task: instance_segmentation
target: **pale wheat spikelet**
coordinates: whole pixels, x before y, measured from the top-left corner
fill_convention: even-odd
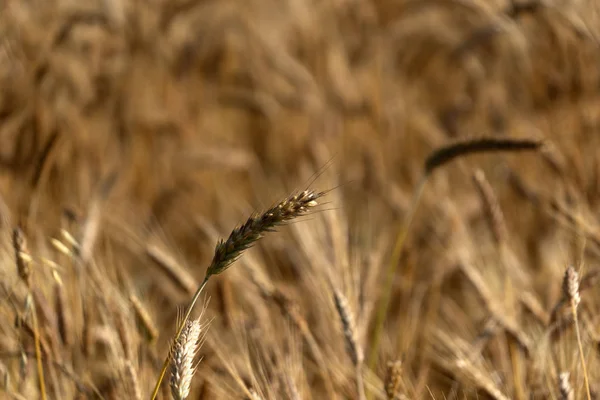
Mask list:
[[[177,341],[176,341],[172,350],[171,371],[171,375],[170,386],[172,395],[175,400],[185,400],[189,394],[192,379],[195,372],[194,359],[199,348],[199,340],[202,329],[199,318],[187,322]]]
[[[317,205],[317,199],[325,194],[322,192],[315,192],[311,190],[305,190],[300,193],[289,197],[278,204],[262,213],[253,215],[242,225],[237,227],[232,231],[227,240],[220,240],[216,246],[213,259],[207,271],[207,276],[219,274],[226,270],[231,264],[237,260],[243,251],[249,248],[267,232],[272,232],[278,226],[283,224],[308,212],[309,209]]]
[[[385,382],[385,392],[388,400],[397,400],[401,398],[401,391],[402,379],[401,375],[402,371],[402,365],[401,361],[397,360],[388,362],[386,371]]]
[[[569,266],[566,270],[564,276],[562,288],[563,292],[563,296],[570,301],[574,308],[576,309],[581,301],[579,290],[579,275],[573,266]]]
[[[588,400],[592,400],[587,370],[585,357],[583,349],[580,330],[579,326],[577,308],[581,301],[579,290],[579,275],[573,266],[568,266],[565,272],[562,288],[563,290],[563,296],[570,302],[571,308],[571,312],[573,317],[577,339],[579,352],[584,378],[587,395]]]
[[[337,312],[342,323],[344,336],[347,350],[355,368],[357,389],[359,399],[364,399],[365,395],[364,382],[362,374],[362,366],[364,358],[364,352],[358,340],[356,327],[353,314],[351,310],[346,297],[340,292],[334,289],[334,300]]]
[[[563,372],[559,374],[559,382],[558,382],[560,394],[560,400],[574,400],[574,392],[570,382],[570,374],[567,372]]]
[[[334,290],[334,298],[336,309],[342,323],[344,336],[348,352],[352,361],[355,366],[363,362],[363,352],[361,347],[358,343],[356,335],[356,328],[353,315],[350,309],[347,299],[343,294],[336,290]]]

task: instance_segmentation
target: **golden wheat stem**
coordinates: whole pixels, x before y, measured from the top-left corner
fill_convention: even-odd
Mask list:
[[[371,351],[369,358],[368,366],[370,370],[374,370],[377,362],[379,344],[392,292],[394,279],[400,260],[405,240],[427,181],[428,175],[423,175],[413,196],[411,205],[407,214],[407,218],[403,222],[395,243],[389,264],[387,269],[386,280],[381,302],[378,308],[376,318]]]
[[[194,307],[196,303],[204,289],[211,275],[208,273],[194,295],[190,304],[179,326],[176,334],[172,342],[171,348],[180,338],[181,334],[184,329]],[[151,398],[151,400],[154,400],[158,394],[160,387],[165,375],[169,365],[172,353],[173,352],[169,351],[164,363],[159,377],[154,388]]]

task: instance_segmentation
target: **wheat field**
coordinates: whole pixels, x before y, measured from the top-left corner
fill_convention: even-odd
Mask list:
[[[592,0],[110,0],[83,2],[68,0],[0,0],[0,398],[5,399],[246,399],[250,400],[553,399],[600,399],[600,42],[600,4]]]

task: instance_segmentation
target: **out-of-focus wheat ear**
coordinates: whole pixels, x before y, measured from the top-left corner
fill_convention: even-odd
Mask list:
[[[473,175],[473,180],[483,203],[485,214],[496,243],[499,247],[503,246],[506,242],[508,235],[508,229],[507,229],[503,213],[494,191],[487,180],[484,173],[481,169],[477,169]]]
[[[389,361],[387,365],[385,379],[385,392],[388,400],[399,400],[402,396],[402,365],[401,361],[398,360],[394,361]]]
[[[26,240],[22,230],[19,226],[13,229],[13,246],[15,253],[15,257],[17,269],[18,274],[21,279],[27,286],[29,289],[31,286],[31,257],[28,252]]]
[[[130,360],[125,360],[123,364],[123,384],[125,388],[125,392],[129,395],[131,399],[136,400],[142,400],[142,393],[140,389],[139,381],[138,376],[136,369]]]
[[[202,329],[199,318],[187,322],[180,336],[173,346],[171,360],[171,373],[170,386],[172,395],[175,400],[183,400],[187,398],[190,392],[191,382],[196,369],[194,362],[195,357],[199,348],[199,342]]]
[[[540,149],[544,142],[539,139],[533,138],[517,138],[495,137],[485,137],[480,137],[461,139],[455,142],[437,149],[430,154],[425,161],[424,168],[425,175],[429,175],[436,169],[452,161],[457,158],[472,154],[496,152],[508,152],[531,151]]]
[[[571,385],[570,380],[570,372],[561,372],[559,375],[558,383],[560,395],[560,400],[574,400],[575,396],[574,395],[574,391]]]
[[[336,309],[342,324],[346,347],[349,355],[355,368],[357,389],[358,398],[362,400],[366,398],[362,370],[364,355],[362,347],[358,342],[356,324],[355,326],[354,316],[351,310],[346,297],[338,290],[334,288],[333,292]]]
[[[84,264],[90,261],[100,230],[101,214],[100,202],[98,199],[94,199],[89,208],[87,216],[82,227],[81,235],[79,238],[79,246],[76,247],[77,255]]]
[[[148,341],[152,342],[159,336],[159,331],[154,322],[148,311],[139,299],[133,293],[128,297],[131,303],[137,319],[143,330],[143,335],[142,336],[148,339]]]
[[[573,266],[568,266],[565,272],[563,283],[562,287],[563,295],[570,303],[575,310],[576,310],[581,301],[579,290],[579,275]]]
[[[577,308],[581,301],[579,289],[579,275],[573,266],[569,265],[567,268],[564,275],[562,288],[563,292],[563,296],[567,299],[570,304],[575,327],[578,344],[579,352],[585,383],[587,396],[588,400],[592,400],[589,382],[585,357],[582,344],[581,336],[578,319],[578,312]]]
[[[164,249],[152,244],[148,244],[145,250],[148,257],[158,266],[182,289],[189,295],[192,295],[195,291],[198,285],[196,280],[183,266],[179,264],[175,258]]]

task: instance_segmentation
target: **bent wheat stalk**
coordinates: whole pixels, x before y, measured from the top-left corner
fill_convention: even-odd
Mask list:
[[[372,339],[372,344],[368,362],[368,368],[373,371],[377,363],[380,339],[391,296],[393,285],[393,279],[400,261],[406,237],[409,231],[421,197],[429,177],[437,169],[456,159],[467,155],[493,152],[520,151],[530,151],[540,149],[545,142],[534,138],[508,138],[484,137],[463,139],[437,149],[430,153],[424,162],[423,173],[414,193],[405,219],[402,221],[390,259],[385,278],[386,279],[380,303],[378,307]]]
[[[154,388],[151,399],[155,400],[169,365],[173,347],[178,341],[189,319],[195,305],[211,276],[220,274],[230,267],[241,255],[244,251],[251,247],[268,232],[273,232],[275,228],[303,215],[307,214],[310,209],[318,205],[317,200],[327,192],[316,192],[312,190],[305,190],[300,193],[291,196],[262,213],[253,215],[243,224],[235,228],[226,240],[221,240],[217,243],[212,261],[206,272],[205,277],[195,293],[178,328],[177,332],[170,348],[159,377]]]

